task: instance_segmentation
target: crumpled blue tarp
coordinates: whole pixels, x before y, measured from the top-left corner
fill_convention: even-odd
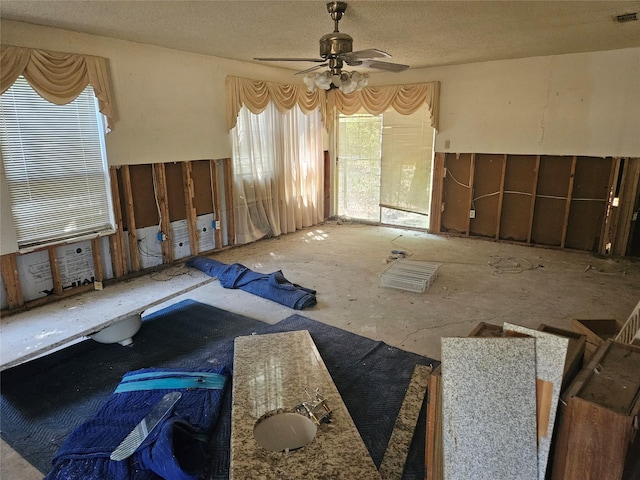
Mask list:
[[[289,282],[280,270],[269,274],[258,273],[239,263],[227,264],[204,257],[195,257],[185,262],[186,266],[198,269],[213,277],[217,277],[222,287],[230,289],[240,289],[297,310],[301,310],[316,305],[316,291]]]
[[[197,388],[181,389],[172,388],[113,393],[91,419],[75,428],[69,435],[53,459],[53,467],[44,480],[156,480],[160,479],[177,480],[197,480],[203,474],[207,459],[208,441],[217,420],[222,401],[224,389],[201,389]],[[179,391],[183,394],[174,407],[172,413],[155,428],[132,456],[121,461],[110,460],[110,455],[131,431],[163,396],[172,391]],[[170,369],[156,369],[150,368],[127,373],[123,378],[123,384],[130,375],[151,372],[178,372]],[[225,366],[201,371],[220,374],[228,378],[230,374]]]

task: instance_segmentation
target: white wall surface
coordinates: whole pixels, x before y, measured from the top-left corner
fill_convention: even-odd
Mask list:
[[[489,62],[447,67],[409,70],[400,76],[388,73],[377,75],[371,79],[370,85],[425,82],[437,80],[441,81],[440,128],[436,140],[436,151],[491,153],[605,156],[640,156],[640,48]],[[449,149],[444,148],[446,139],[451,143]]]

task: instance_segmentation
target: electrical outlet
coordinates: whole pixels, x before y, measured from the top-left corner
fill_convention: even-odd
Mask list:
[[[167,235],[163,232],[158,232],[157,235],[157,240],[160,242],[166,241],[167,239]]]
[[[216,230],[219,230],[220,228],[220,222],[216,220],[212,221],[212,228]]]
[[[475,209],[471,209],[469,215],[471,219],[474,219],[476,217],[476,213]]]

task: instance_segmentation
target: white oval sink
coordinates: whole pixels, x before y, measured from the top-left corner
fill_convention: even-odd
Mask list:
[[[141,328],[142,322],[140,314],[133,314],[105,328],[94,334],[90,335],[90,338],[100,343],[119,343],[125,346],[132,344],[132,338],[138,331]]]
[[[317,426],[310,418],[306,417],[301,414],[278,410],[266,414],[257,421],[254,427],[254,438],[260,446],[270,451],[279,452],[293,450],[300,448],[308,444],[314,437],[317,430]]]

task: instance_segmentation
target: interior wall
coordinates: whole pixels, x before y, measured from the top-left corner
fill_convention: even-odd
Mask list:
[[[400,74],[387,73],[372,75],[369,85],[382,85],[436,81],[441,81],[439,131],[435,141],[437,152],[566,155],[637,157],[640,151],[640,48],[618,50],[477,63],[465,65],[408,70]]]
[[[110,165],[162,163],[169,162],[227,158],[231,157],[231,146],[229,141],[226,120],[225,79],[228,74],[270,81],[291,82],[294,77],[291,71],[146,45],[99,36],[3,20],[0,24],[2,35],[2,43],[26,47],[107,57],[117,117],[105,141]]]

